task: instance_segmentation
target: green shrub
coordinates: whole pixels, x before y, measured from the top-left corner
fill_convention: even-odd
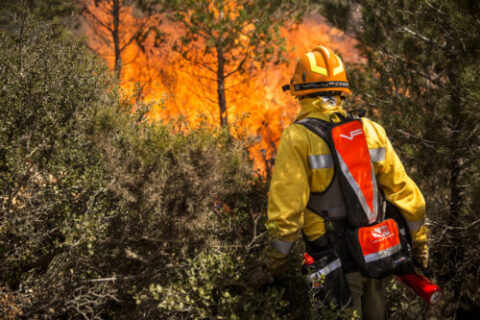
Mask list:
[[[145,121],[143,116],[152,106],[121,96],[104,67],[77,42],[63,39],[47,25],[28,20],[0,35],[0,193],[2,206],[0,232],[0,303],[2,317],[87,319],[180,317],[189,318],[206,314],[212,317],[239,317],[267,305],[261,312],[276,319],[287,303],[282,298],[283,289],[269,289],[267,296],[248,287],[249,266],[254,266],[264,238],[265,202],[266,186],[263,180],[254,176],[244,143],[212,129],[193,129],[187,133],[178,132],[176,123],[162,124]],[[158,285],[169,290],[172,296],[194,301],[196,308],[189,313],[178,313],[178,306],[170,307],[154,293]],[[201,293],[220,296],[219,300],[209,302]],[[198,287],[191,287],[192,276],[199,277]],[[236,284],[227,284],[230,277]]]

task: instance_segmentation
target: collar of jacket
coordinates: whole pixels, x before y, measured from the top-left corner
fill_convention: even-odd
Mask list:
[[[301,109],[298,115],[296,120],[300,120],[304,118],[309,117],[318,118],[323,120],[330,121],[330,116],[332,113],[339,112],[346,116],[346,112],[343,108],[341,99],[338,97],[333,97],[333,99],[328,99],[321,97],[316,97],[312,98],[307,98],[300,100]]]

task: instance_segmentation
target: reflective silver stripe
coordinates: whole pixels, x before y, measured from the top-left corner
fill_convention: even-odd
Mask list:
[[[385,148],[377,148],[373,149],[369,149],[370,157],[372,162],[385,161]]]
[[[312,155],[308,156],[308,159],[311,169],[329,168],[333,168],[334,167],[333,160],[332,156],[328,154],[329,155]]]
[[[367,263],[382,259],[386,257],[390,256],[401,250],[401,244],[399,244],[384,250],[375,253],[369,254],[364,256],[365,262]]]
[[[293,245],[293,243],[291,242],[280,240],[272,240],[271,243],[272,247],[283,254],[288,254],[291,249]]]
[[[337,269],[341,267],[341,263],[340,259],[336,259],[323,268],[307,276],[307,277],[311,282],[315,282],[323,276],[326,276]]]
[[[380,210],[379,206],[379,202],[378,187],[376,179],[374,169],[372,164],[371,175],[372,182],[373,188],[373,207],[374,219],[377,220],[379,216],[379,210]],[[383,217],[383,213],[382,211],[382,215]]]
[[[400,233],[404,236],[408,235],[407,234],[406,230],[404,229],[406,228],[401,228],[400,231]]]
[[[407,219],[407,225],[410,231],[414,232],[419,230],[424,224],[425,220],[423,219],[416,221],[408,221]]]
[[[363,209],[367,216],[369,223],[372,223],[376,221],[378,212],[378,188],[377,188],[375,176],[373,170],[373,166],[371,172],[373,191],[373,213],[368,205],[366,200],[359,186],[349,170],[348,166],[346,164],[338,151],[336,151],[338,156],[339,163],[342,171],[350,184],[356,195]]]

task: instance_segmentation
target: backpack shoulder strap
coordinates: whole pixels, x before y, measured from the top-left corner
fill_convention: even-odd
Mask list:
[[[322,138],[329,146],[330,147],[328,140],[328,132],[331,127],[331,122],[330,122],[316,118],[314,118],[308,117],[310,118],[306,118],[296,121],[295,124],[299,124],[302,125],[308,129]]]

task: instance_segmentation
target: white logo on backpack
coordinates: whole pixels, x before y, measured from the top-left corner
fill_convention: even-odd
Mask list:
[[[391,233],[388,227],[389,226],[384,225],[374,228],[374,229],[372,233],[372,236],[376,238],[389,238],[391,235]]]
[[[348,136],[346,135],[340,134],[340,137],[345,138],[349,140],[353,140],[354,137],[358,135],[361,135],[362,133],[362,129],[356,129],[358,130],[354,130],[350,132]]]

